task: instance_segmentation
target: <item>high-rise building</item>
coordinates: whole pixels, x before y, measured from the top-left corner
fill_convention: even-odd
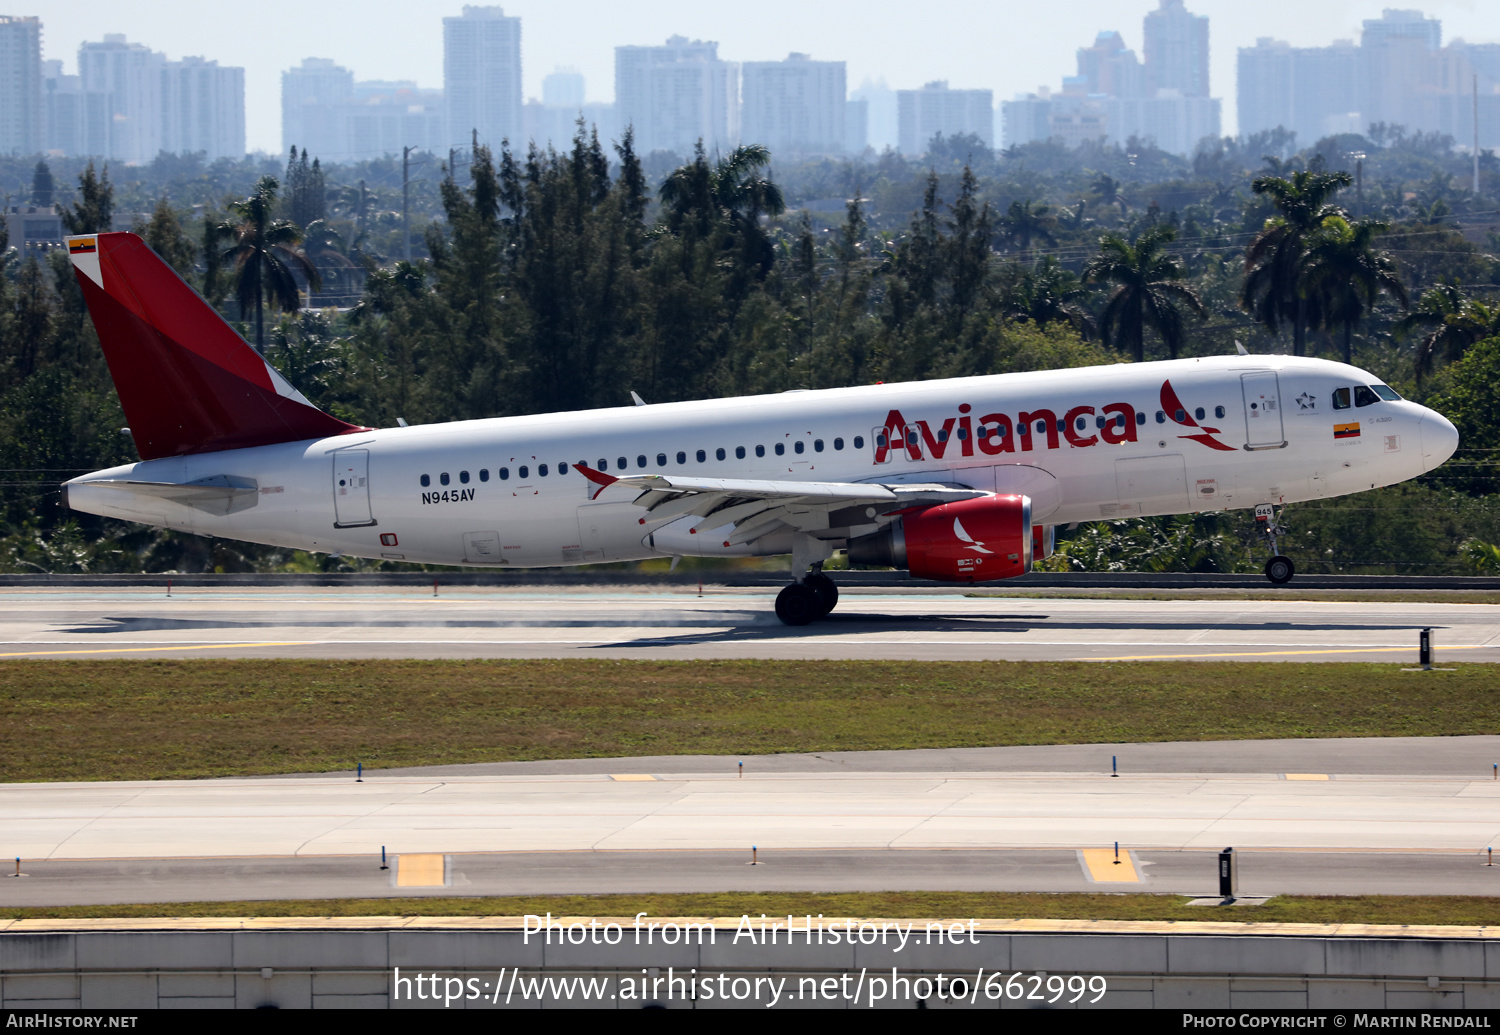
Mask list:
[[[870,115],[870,102],[866,99],[849,99],[845,103],[845,134],[844,151],[851,155],[861,155],[870,145],[869,125]]]
[[[354,97],[354,74],[329,58],[305,58],[300,66],[284,71],[282,77],[282,151],[295,147],[306,148],[310,154],[333,157],[350,151],[342,116],[343,107]]]
[[[42,150],[44,126],[41,55],[41,23],[37,17],[0,16],[0,154],[23,155]]]
[[[1480,148],[1500,146],[1500,44],[1473,45],[1457,39],[1444,48],[1440,22],[1414,10],[1385,9],[1381,18],[1364,21],[1360,43],[1345,39],[1324,47],[1294,48],[1283,42],[1261,38],[1255,47],[1240,49],[1238,85],[1241,134],[1281,127],[1295,132],[1303,147],[1336,133],[1366,133],[1383,123],[1387,133],[1437,132],[1451,135],[1461,145],[1473,146],[1476,85]]]
[[[616,117],[620,131],[633,127],[636,153],[646,155],[656,151],[670,151],[687,158],[700,141],[709,153],[729,151],[739,143],[739,65],[718,59],[716,42],[673,36],[662,46],[624,46],[615,48]]]
[[[83,91],[104,95],[110,123],[104,157],[133,164],[149,163],[163,150],[163,75],[166,63],[166,56],[140,43],[129,43],[123,34],[107,34],[101,42],[84,42],[79,49],[79,67]]]
[[[542,94],[542,104],[554,108],[582,109],[586,99],[586,85],[584,76],[574,68],[563,69],[559,68],[543,79]]]
[[[842,153],[846,147],[846,71],[844,62],[813,61],[808,54],[793,53],[783,62],[746,62],[742,64],[742,97],[741,138],[746,142],[764,144],[775,155],[826,155]]]
[[[582,74],[571,68],[557,70],[543,79],[542,100],[529,99],[523,110],[524,138],[540,148],[552,147],[560,151],[569,150],[578,131],[578,121],[583,119],[585,138],[596,132],[606,150],[618,136],[614,115],[614,104],[586,102],[586,83]]]
[[[1185,9],[1184,0],[1160,0],[1160,7],[1144,17],[1144,67],[1146,96],[1154,96],[1163,91],[1175,91],[1178,96],[1186,98],[1207,98],[1209,94],[1209,26],[1207,16],[1193,15]]]
[[[896,94],[883,79],[873,80],[867,79],[850,95],[853,100],[867,102],[867,145],[878,151],[897,148],[899,139],[899,118]]]
[[[993,93],[989,90],[952,90],[946,80],[926,83],[920,90],[897,90],[899,149],[909,157],[925,153],[933,138],[940,133],[947,137],[963,135],[977,135],[989,149],[994,147],[994,124]]]
[[[163,74],[163,150],[181,154],[202,153],[211,161],[220,158],[240,159],[245,155],[245,121],[244,68],[223,67],[202,57],[184,57],[180,62],[166,62]]]
[[[476,133],[478,142],[498,152],[503,141],[520,142],[523,134],[522,103],[521,18],[505,16],[501,6],[464,6],[461,18],[444,18],[444,93],[447,112],[448,135],[452,143],[468,142]]]
[[[1220,135],[1220,101],[1208,96],[1208,19],[1187,12],[1181,0],[1161,0],[1159,9],[1149,13],[1144,20],[1145,60],[1139,63],[1118,32],[1099,32],[1093,46],[1077,50],[1078,75],[1064,78],[1061,91],[1023,95],[1002,104],[1003,144],[1007,147],[1039,140],[1056,139],[1071,147],[1102,140],[1124,145],[1133,140],[1176,154],[1189,154],[1202,138]]]

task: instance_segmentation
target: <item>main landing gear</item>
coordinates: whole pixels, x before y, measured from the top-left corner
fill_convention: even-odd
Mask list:
[[[803,626],[830,613],[837,604],[839,594],[836,584],[819,569],[811,571],[801,581],[785,587],[778,595],[775,607],[778,618],[785,624],[792,626]]]
[[[1267,577],[1273,584],[1284,584],[1290,581],[1295,573],[1295,567],[1291,559],[1279,553],[1277,538],[1287,532],[1286,528],[1277,524],[1274,505],[1264,504],[1256,506],[1256,519],[1258,528],[1267,538],[1272,556],[1266,565],[1264,570]]]

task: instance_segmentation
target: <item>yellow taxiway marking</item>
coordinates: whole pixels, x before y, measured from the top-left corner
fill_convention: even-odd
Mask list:
[[[441,854],[405,854],[398,857],[397,886],[406,887],[428,887],[444,885],[445,857]]]
[[[1138,883],[1140,880],[1128,851],[1121,851],[1117,857],[1113,849],[1082,849],[1081,854],[1083,862],[1089,875],[1094,882],[1127,882]]]
[[[319,641],[276,641],[272,642],[248,642],[224,644],[207,644],[197,645],[123,648],[103,648],[79,650],[47,650],[0,653],[0,658],[48,655],[76,655],[110,653],[121,653],[218,649],[234,649],[304,645],[312,644]]]
[[[1288,773],[1284,775],[1284,779],[1288,781],[1327,781],[1331,778],[1326,774]]]
[[[1398,652],[1412,653],[1413,647],[1367,647],[1359,648],[1308,650],[1277,650],[1250,652],[1199,654],[1183,654],[1117,657],[1082,659],[1107,662],[1154,660],[1166,660],[1268,656],[1277,656]],[[1496,649],[1497,645],[1492,644],[1444,646],[1443,651],[1478,649]]]
[[[651,775],[637,774],[622,774],[618,775],[611,775],[611,780],[619,782],[656,782],[657,778]]]

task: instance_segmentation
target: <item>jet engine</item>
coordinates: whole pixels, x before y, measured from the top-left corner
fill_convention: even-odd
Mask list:
[[[1032,530],[1032,555],[1033,561],[1043,560],[1051,556],[1055,549],[1056,525],[1033,525]]]
[[[991,581],[1019,576],[1031,570],[1034,538],[1029,496],[1001,495],[917,508],[899,514],[890,525],[878,532],[850,540],[847,554],[852,565],[883,566],[908,569],[912,577],[943,581]]]

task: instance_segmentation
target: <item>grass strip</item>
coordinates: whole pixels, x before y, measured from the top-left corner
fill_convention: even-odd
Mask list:
[[[653,916],[797,916],[911,918],[999,918],[1290,923],[1493,926],[1500,923],[1500,898],[1473,896],[1278,896],[1257,907],[1191,907],[1187,896],[1147,894],[1082,894],[911,892],[871,893],[749,893],[397,898],[216,902],[96,906],[0,908],[0,919],[215,917],[502,916],[551,913],[555,916],[633,916],[642,910]]]
[[[1489,734],[1500,725],[1495,667],[1471,663],[1438,675],[1403,672],[1398,664],[1151,662],[1113,664],[1004,662],[479,660],[475,661],[203,660],[10,661],[0,664],[0,781],[146,780],[303,772],[518,760],[670,754],[735,754],[1046,744],[1288,738]]]
[[[1193,600],[1213,601],[1328,602],[1458,604],[1500,604],[1500,591],[1470,590],[1223,590],[1207,589],[1113,590],[1109,589],[1047,590],[1031,590],[1016,589],[967,592],[962,596],[974,598],[1028,598],[1032,599],[1184,601]]]

